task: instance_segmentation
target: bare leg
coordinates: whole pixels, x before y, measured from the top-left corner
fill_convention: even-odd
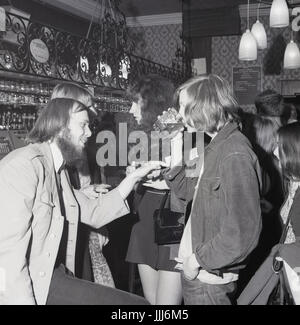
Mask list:
[[[158,284],[159,276],[158,271],[155,270],[148,265],[142,264],[138,264],[138,268],[141,281],[145,298],[149,301],[151,305],[155,305],[156,303],[156,297]]]
[[[159,276],[156,297],[156,305],[180,305],[182,301],[182,294],[181,275],[179,272],[163,271],[158,271]]]

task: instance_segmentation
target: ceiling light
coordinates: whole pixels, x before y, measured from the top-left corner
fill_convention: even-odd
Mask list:
[[[255,38],[251,32],[249,28],[249,12],[250,0],[248,0],[247,13],[247,29],[245,33],[242,36],[239,47],[239,60],[245,61],[249,61],[256,60],[257,58],[257,42]]]
[[[273,0],[270,13],[270,27],[279,28],[285,27],[289,26],[289,10],[287,5],[286,0]]]
[[[295,69],[300,68],[300,52],[297,44],[296,44],[292,39],[288,45],[287,45],[284,56],[284,69]]]

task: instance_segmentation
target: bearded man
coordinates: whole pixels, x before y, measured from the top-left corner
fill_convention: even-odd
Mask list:
[[[84,159],[85,144],[90,136],[88,108],[81,103],[71,99],[59,98],[51,100],[47,106],[41,113],[29,136],[29,145],[11,152],[0,163],[0,304],[73,304],[122,305],[148,304],[143,298],[115,289],[75,278],[74,274],[77,230],[79,221],[95,228],[99,228],[129,212],[126,199],[136,182],[148,174],[151,170],[160,168],[159,164],[146,164],[125,178],[118,187],[94,200],[90,200],[82,193],[73,189],[64,166],[75,164]]]

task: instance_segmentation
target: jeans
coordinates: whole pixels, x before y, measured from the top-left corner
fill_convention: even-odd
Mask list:
[[[232,282],[227,284],[217,285],[213,285],[204,283],[197,279],[193,280],[188,280],[182,275],[183,296],[185,305],[233,305],[233,297],[236,290],[236,283]]]
[[[102,285],[97,284],[84,280],[79,279],[67,273],[66,269],[62,265],[57,268],[54,271],[51,282],[47,301],[47,305],[150,305],[144,298],[124,291]]]

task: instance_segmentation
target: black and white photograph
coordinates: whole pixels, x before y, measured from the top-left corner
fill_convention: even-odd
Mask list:
[[[0,0],[0,305],[47,305],[104,306],[103,320],[139,322],[188,321],[205,306],[300,305],[300,0]]]

